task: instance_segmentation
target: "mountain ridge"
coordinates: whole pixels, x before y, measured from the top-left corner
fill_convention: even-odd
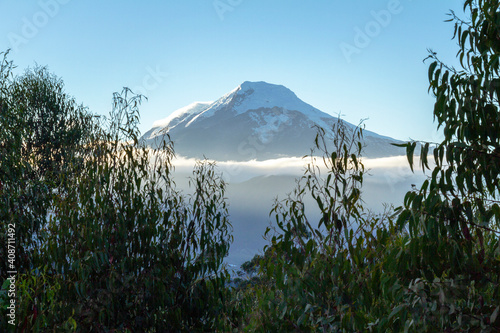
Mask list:
[[[212,159],[241,161],[255,159],[260,160],[284,157],[302,156],[310,152],[316,133],[315,125],[329,131],[338,119],[324,112],[303,101],[292,91],[284,86],[267,83],[263,81],[255,82],[246,81],[214,102],[196,102],[175,111],[167,117],[154,123],[153,127],[141,137],[150,146],[158,145],[167,133],[173,141],[178,154],[185,157],[203,158],[205,156]],[[365,157],[385,157],[405,154],[401,149],[389,144],[402,142],[364,129],[364,140],[367,147]],[[356,126],[341,120],[350,130],[354,130]]]

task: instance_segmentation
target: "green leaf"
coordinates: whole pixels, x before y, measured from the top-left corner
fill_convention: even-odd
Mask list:
[[[491,314],[490,319],[490,324],[493,324],[496,320],[498,316],[500,310],[500,306],[497,306],[493,313]]]
[[[406,307],[406,304],[401,304],[397,306],[393,309],[388,317],[389,320],[396,315],[404,308]]]
[[[285,305],[283,310],[279,318],[281,319],[279,320],[283,320],[283,319],[285,316],[287,312],[288,307],[286,306],[288,305]]]
[[[408,161],[412,172],[414,172],[413,167],[413,161],[414,151],[416,147],[416,142],[411,142],[413,143],[408,143],[406,152]]]
[[[399,144],[395,143],[391,143],[391,145],[398,147],[403,147],[403,148],[408,146],[408,143]]]
[[[433,78],[433,75],[436,68],[438,64],[437,60],[436,62],[435,60],[429,67],[428,74],[429,82],[432,82]]]
[[[425,168],[430,169],[428,165],[428,159],[427,157],[429,149],[429,143],[427,142],[421,149],[421,161],[422,169],[425,173]]]

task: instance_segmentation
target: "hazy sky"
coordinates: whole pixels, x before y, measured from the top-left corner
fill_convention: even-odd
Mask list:
[[[437,140],[432,116],[433,98],[428,94],[427,65],[422,62],[431,47],[444,60],[455,64],[456,42],[451,40],[454,25],[443,22],[451,8],[463,16],[462,1],[453,0],[355,0],[351,1],[319,0],[314,1],[292,0],[160,0],[133,1],[60,0],[0,0],[0,51],[12,48],[10,57],[21,70],[36,63],[46,66],[65,81],[67,92],[96,113],[107,114],[111,106],[112,93],[126,86],[145,94],[150,98],[142,107],[141,132],[147,131],[155,121],[192,102],[215,100],[245,81],[263,81],[284,85],[294,91],[302,100],[332,115],[343,114],[346,120],[356,124],[361,118],[368,118],[367,128],[381,134],[403,139]]]

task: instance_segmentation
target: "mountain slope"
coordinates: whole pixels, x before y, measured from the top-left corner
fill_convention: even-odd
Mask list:
[[[302,156],[310,152],[317,131],[316,126],[329,130],[338,119],[302,101],[290,90],[284,86],[271,84],[264,82],[245,82],[213,103],[194,103],[176,111],[161,121],[156,122],[151,130],[144,134],[142,138],[149,146],[156,146],[164,139],[167,132],[173,141],[176,152],[182,156],[200,158],[206,157],[217,160],[229,160],[242,161],[255,159],[260,160],[283,157]],[[378,157],[400,155],[405,153],[400,149],[389,144],[399,141],[368,131],[364,131],[366,147],[364,157]],[[355,129],[355,125],[345,122],[348,128]]]

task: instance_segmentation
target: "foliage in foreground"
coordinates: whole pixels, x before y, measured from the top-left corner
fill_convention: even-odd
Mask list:
[[[222,264],[231,242],[224,183],[211,163],[201,161],[195,168],[192,180],[194,191],[188,198],[177,191],[171,177],[173,150],[169,144],[155,151],[139,145],[137,127],[140,96],[131,96],[129,89],[114,95],[114,107],[109,121],[100,123],[63,93],[62,82],[47,73],[45,68],[29,69],[24,76],[11,78],[12,64],[3,59],[0,103],[2,110],[0,120],[2,151],[0,198],[0,211],[2,222],[1,252],[4,259],[8,224],[16,224],[17,250],[15,263],[17,271],[17,330],[26,332],[51,330],[99,331],[178,331],[211,330],[223,309],[228,275]],[[5,305],[10,300],[3,290],[1,296],[2,310],[0,322],[2,329],[8,329]],[[7,288],[7,262],[2,260],[1,283]]]
[[[17,283],[18,331],[225,331],[422,332],[493,332],[500,331],[500,243],[499,175],[500,165],[499,58],[500,4],[492,0],[466,1],[464,7],[470,11],[470,23],[453,16],[462,70],[447,67],[432,52],[429,72],[430,88],[436,97],[434,114],[445,139],[433,149],[435,165],[428,180],[405,196],[404,205],[377,216],[363,210],[362,187],[365,171],[361,157],[362,128],[351,131],[340,121],[336,123],[332,141],[327,132],[319,130],[311,160],[295,191],[273,207],[274,227],[266,232],[270,242],[262,255],[242,266],[248,277],[230,282],[222,263],[231,239],[223,183],[211,163],[203,162],[194,169],[194,194],[188,198],[179,193],[171,179],[171,145],[153,151],[139,145],[136,127],[140,97],[130,95],[128,90],[114,96],[114,110],[107,124],[99,122],[62,92],[62,83],[43,69],[35,69],[16,79],[10,76],[12,65],[4,59],[0,68],[0,218],[15,224],[18,237],[16,263],[19,273]],[[430,169],[427,157],[431,145],[423,142],[420,163],[423,169]],[[6,256],[6,223],[1,223],[0,256]],[[308,211],[318,209],[322,216],[319,222],[308,220]],[[412,169],[415,141],[405,145]],[[5,281],[8,263],[1,262],[1,282]],[[305,207],[305,196],[313,197],[316,207]],[[0,301],[5,312],[6,293],[2,291]],[[0,320],[1,329],[6,327],[4,311]]]
[[[240,328],[249,331],[342,331],[413,332],[431,331],[455,332],[472,331],[493,332],[500,331],[500,207],[500,115],[499,108],[500,6],[498,1],[468,1],[463,6],[471,12],[471,22],[466,22],[451,14],[460,48],[458,55],[463,69],[458,71],[441,63],[434,52],[429,57],[434,60],[429,67],[430,89],[436,97],[434,114],[439,127],[443,127],[445,139],[433,150],[435,165],[430,176],[419,188],[406,193],[403,206],[377,217],[363,212],[360,197],[364,169],[360,159],[361,147],[356,145],[362,134],[361,129],[352,132],[338,125],[334,143],[325,145],[325,136],[320,132],[316,144],[324,156],[321,165],[328,172],[321,178],[317,164],[310,165],[293,194],[273,209],[277,230],[260,261],[260,283],[236,289],[235,294],[240,313]],[[311,195],[323,216],[317,225],[307,220],[304,195]],[[431,144],[423,142],[420,162],[423,169],[430,169],[427,156]],[[417,142],[406,143],[409,165],[413,169],[413,155]]]

